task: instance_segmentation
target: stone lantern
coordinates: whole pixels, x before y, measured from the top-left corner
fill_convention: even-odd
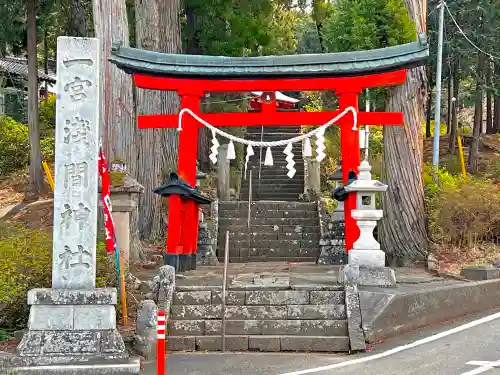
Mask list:
[[[383,211],[376,208],[376,194],[387,190],[388,186],[376,180],[372,180],[371,175],[371,167],[368,161],[364,160],[359,167],[358,180],[345,187],[345,191],[357,194],[356,205],[356,209],[351,211],[351,215],[355,219],[360,230],[360,236],[354,243],[348,254],[348,263],[349,267],[359,268],[359,284],[364,285],[378,285],[391,286],[395,284],[395,280],[394,271],[389,268],[385,267],[385,253],[381,248],[379,243],[374,237],[373,232],[378,222],[383,216]]]

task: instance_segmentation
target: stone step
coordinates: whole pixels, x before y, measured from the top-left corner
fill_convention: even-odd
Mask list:
[[[299,232],[293,231],[284,232],[279,230],[279,226],[276,231],[267,232],[259,231],[254,231],[254,226],[252,221],[250,224],[250,235],[253,240],[257,239],[262,240],[306,240],[319,241],[320,237],[320,232],[319,228],[312,227],[311,231],[307,232],[303,231]],[[230,231],[230,240],[242,240],[248,238],[248,230],[243,231],[236,231],[234,232]],[[219,227],[229,230],[233,227],[228,222],[220,223],[219,221]],[[221,232],[219,235],[219,239],[225,238],[225,232]],[[290,226],[294,224],[286,224]],[[295,224],[299,226],[301,224]]]
[[[304,336],[348,336],[347,324],[347,320],[226,320],[226,335],[281,335]],[[174,336],[191,336],[220,335],[222,330],[222,320],[169,320],[168,325],[168,334]]]
[[[251,239],[249,247],[247,238],[241,240],[234,240],[230,241],[230,247],[241,248],[247,248],[266,249],[270,250],[272,249],[277,250],[282,249],[288,252],[297,251],[300,249],[319,249],[319,241],[313,240],[298,239],[296,240],[269,240]]]
[[[317,211],[317,204],[314,202],[282,202],[270,201],[266,202],[264,201],[262,202],[252,202],[252,209],[256,209],[258,211],[262,209],[267,210],[277,210],[281,209],[286,210]],[[219,210],[238,209],[248,209],[248,202],[244,201],[219,201]]]
[[[314,263],[318,260],[319,252],[316,256],[312,257],[288,257],[278,256],[280,257],[272,256],[263,256],[257,257],[259,256],[241,257],[229,257],[229,263],[246,263],[250,262],[257,263],[267,263],[271,262],[290,263]],[[219,255],[218,259],[220,263],[224,262],[224,257]]]
[[[319,248],[304,248],[292,250],[288,249],[249,248],[230,249],[229,259],[230,263],[266,262],[292,262],[290,263],[302,262],[315,263],[320,255],[320,251]],[[224,249],[219,248],[217,252],[217,256],[220,262],[224,262]]]
[[[277,191],[287,193],[299,193],[297,194],[303,193],[304,189],[304,185],[292,185],[290,186],[284,185],[262,184],[260,185],[256,184],[252,186],[252,193],[258,193],[263,194],[276,192]],[[240,193],[248,193],[249,189],[249,186],[245,184],[240,188]]]
[[[274,232],[285,233],[319,233],[319,225],[312,226],[298,225],[284,225],[280,226],[276,224],[277,225],[255,225],[251,224],[251,232],[262,233],[270,233]],[[219,232],[225,233],[225,229],[235,233],[238,232],[248,232],[247,224],[240,225],[238,224],[225,226],[224,230],[220,226]]]
[[[274,219],[273,224],[275,223],[286,222],[286,220],[279,220],[281,219],[315,219],[318,217],[318,213],[315,211],[289,210],[276,210],[272,209],[268,210],[259,210],[259,211],[252,209],[250,214],[252,221],[259,219]],[[242,218],[246,219],[248,216],[248,209],[242,209],[238,210],[219,210],[219,219],[227,219]],[[308,220],[312,223],[308,225],[315,225],[317,223],[310,220]],[[255,222],[258,224],[269,224],[269,222],[263,223]],[[295,222],[291,224],[288,225],[295,224]]]
[[[331,320],[345,320],[346,316],[345,305],[324,304],[320,305],[305,304],[299,305],[269,305],[241,305],[243,306],[232,305],[226,306],[226,311],[225,316],[227,320]],[[221,320],[222,310],[221,305],[173,305],[171,308],[171,314],[170,319],[175,320],[186,320],[190,321],[197,320]]]
[[[225,340],[225,349],[229,351],[250,351],[277,352],[283,351],[304,352],[348,352],[350,348],[348,336],[283,336],[271,335],[267,336],[263,335],[236,336],[227,336]],[[222,350],[222,340],[221,336],[169,336],[167,342],[167,351],[218,351]]]
[[[253,200],[258,201],[265,201],[272,200],[286,202],[290,202],[297,201],[299,197],[299,193],[268,193],[266,194],[261,194],[257,196],[253,197]],[[242,199],[248,199],[248,193],[242,193],[239,198]]]
[[[226,291],[225,298],[226,305],[242,306],[243,305],[268,305],[270,304],[281,305],[292,302],[298,305],[305,303],[313,305],[344,305],[345,293],[341,288],[337,290],[269,290]],[[173,298],[173,305],[220,305],[222,302],[222,292],[218,290],[198,290],[194,291],[175,291]],[[335,319],[345,319],[336,317]]]

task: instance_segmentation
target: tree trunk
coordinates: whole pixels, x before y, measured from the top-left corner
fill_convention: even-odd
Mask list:
[[[186,27],[185,29],[188,33],[186,43],[186,54],[195,54],[199,55],[203,54],[199,37],[201,32],[199,18],[196,7],[190,6],[189,1],[185,1]],[[210,168],[211,164],[209,157],[212,137],[210,132],[207,128],[203,127],[199,129],[198,148],[197,156],[199,169],[203,171],[208,172]]]
[[[494,98],[494,109],[493,124],[494,132],[496,133],[500,132],[500,96],[495,93]],[[497,80],[500,75],[500,63],[495,63],[494,66],[494,75]]]
[[[460,82],[459,69],[459,63],[457,58],[453,65],[453,96],[455,99],[452,104],[452,114],[450,134],[449,141],[449,151],[455,155],[456,149],[456,140],[458,133],[458,106],[459,86]]]
[[[68,31],[70,36],[79,37],[87,37],[87,12],[85,6],[84,0],[71,0],[71,3],[69,13],[69,29]]]
[[[178,136],[175,129],[150,129],[138,131],[139,148],[148,152],[141,152],[138,159],[139,165],[137,179],[145,188],[145,192],[141,198],[139,208],[139,230],[142,238],[149,239],[156,239],[164,237],[164,225],[162,215],[162,198],[151,191],[162,184],[163,184],[167,173],[176,170],[177,164],[177,146]],[[136,0],[136,42],[138,48],[160,52],[179,53],[181,49],[179,20],[180,4],[178,0],[167,2],[160,0]],[[177,93],[151,90],[136,89],[137,114],[155,114],[174,113],[178,111],[178,100]]]
[[[452,82],[452,72],[451,65],[448,70],[447,83],[447,134],[450,134],[451,130],[451,126],[452,108],[453,104],[452,99],[453,95]]]
[[[423,260],[427,256],[428,242],[422,175],[423,155],[423,143],[421,125],[425,120],[426,82],[426,75],[424,66],[409,70],[405,84],[395,88],[389,100],[387,111],[404,111],[405,127],[384,127],[384,181],[389,185],[389,189],[382,195],[382,203],[384,210],[384,217],[381,223],[380,231],[383,249],[385,250],[390,264],[407,265],[419,260]],[[424,0],[405,0],[410,15],[416,24],[418,32],[425,31],[426,13],[426,5]]]
[[[474,120],[473,131],[473,138],[469,150],[468,169],[469,173],[475,173],[478,171],[479,151],[479,144],[483,121],[483,95],[482,84],[483,76],[482,76],[485,65],[485,55],[479,51],[477,60],[476,79],[475,102]]]
[[[41,166],[40,133],[38,117],[38,95],[39,97],[38,82],[37,47],[36,12],[37,4],[36,0],[29,0],[26,2],[27,20],[27,43],[28,65],[28,130],[30,149],[30,159],[28,183],[25,194],[26,200],[36,200],[43,191],[43,175]]]
[[[429,78],[427,88],[428,86],[428,91],[426,109],[426,125],[425,129],[427,138],[431,137],[431,133],[432,101],[432,97],[433,89],[431,81],[432,81],[432,72],[429,73]]]
[[[492,85],[492,81],[491,62],[487,60],[486,65],[486,121],[486,132],[489,134],[494,134],[495,132],[493,125],[492,110],[492,90],[491,92]]]
[[[147,153],[148,148],[138,149],[137,144],[137,127],[134,110],[132,84],[132,78],[108,62],[112,41],[120,41],[125,45],[129,45],[129,31],[126,5],[124,0],[93,0],[93,15],[95,36],[100,39],[101,47],[100,78],[101,89],[100,96],[100,125],[99,129],[105,154],[110,163],[118,157],[127,163],[127,171],[131,176],[136,177],[139,169],[138,156]],[[132,216],[131,225],[131,238],[130,251],[131,259],[142,256],[142,247],[139,240],[138,232],[134,226],[135,221]]]

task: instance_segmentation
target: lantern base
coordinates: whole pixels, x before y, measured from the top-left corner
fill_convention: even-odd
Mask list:
[[[348,264],[353,266],[366,267],[381,268],[385,267],[385,252],[381,250],[373,249],[369,250],[365,249],[351,249],[348,254]]]
[[[396,279],[394,270],[388,267],[366,267],[355,265],[346,265],[342,270],[339,276],[340,283],[349,285],[350,284],[355,284],[361,286],[396,287]]]

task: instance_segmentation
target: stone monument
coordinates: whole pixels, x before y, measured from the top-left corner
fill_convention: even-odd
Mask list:
[[[378,222],[383,216],[383,211],[376,209],[376,193],[386,191],[388,186],[376,180],[371,180],[371,167],[368,161],[364,159],[359,166],[359,175],[356,181],[345,187],[345,191],[357,194],[356,205],[356,209],[351,211],[351,215],[355,219],[360,230],[360,236],[349,251],[348,258],[349,273],[352,277],[357,278],[360,285],[393,286],[397,283],[393,270],[385,266],[385,253],[381,248],[379,243],[374,237],[373,232]]]
[[[98,173],[97,164],[98,157],[99,95],[99,43],[98,39],[59,37],[57,43],[56,159],[55,164],[54,218],[53,239],[52,289],[33,289],[28,292],[28,302],[30,306],[29,329],[18,346],[18,353],[21,365],[14,369],[15,374],[24,373],[23,366],[37,366],[46,365],[42,373],[75,373],[104,373],[139,374],[140,362],[129,358],[122,338],[116,328],[116,314],[117,292],[115,288],[96,288],[96,254]],[[61,371],[63,366],[67,372]]]

